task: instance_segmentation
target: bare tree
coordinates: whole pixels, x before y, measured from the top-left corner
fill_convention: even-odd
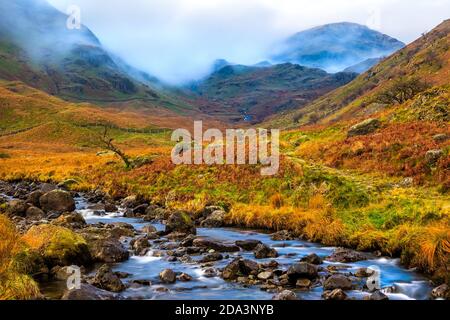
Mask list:
[[[99,141],[102,147],[112,152],[121,158],[127,168],[131,168],[132,166],[132,162],[128,156],[121,150],[116,146],[113,143],[114,139],[110,137],[107,126],[104,126],[104,129],[103,134],[100,135],[100,141]]]

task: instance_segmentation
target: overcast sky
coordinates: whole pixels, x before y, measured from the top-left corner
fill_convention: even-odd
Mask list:
[[[75,4],[81,8],[82,22],[94,32],[108,49],[124,58],[128,62],[169,82],[178,82],[201,76],[208,71],[211,61],[220,57],[236,63],[252,64],[264,59],[268,48],[275,43],[294,33],[311,27],[328,23],[346,21],[360,23],[387,34],[407,43],[412,41],[444,20],[450,18],[450,0],[47,0],[60,10],[65,12],[69,5]]]

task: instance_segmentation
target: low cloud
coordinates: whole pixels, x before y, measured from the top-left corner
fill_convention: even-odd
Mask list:
[[[304,0],[165,0],[48,0],[62,12],[72,4],[80,6],[82,13],[82,22],[94,32],[108,49],[124,58],[128,62],[168,82],[179,83],[201,77],[208,72],[213,60],[223,58],[236,63],[251,64],[265,59],[269,48],[275,43],[292,34],[310,27],[333,22],[348,21],[367,25],[405,42],[410,42],[435,26],[443,20],[450,17],[450,0],[357,0],[318,0],[314,1]]]

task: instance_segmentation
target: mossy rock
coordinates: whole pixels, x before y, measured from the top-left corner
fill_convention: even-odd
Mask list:
[[[92,260],[86,241],[83,237],[66,228],[53,225],[39,225],[31,228],[24,236],[24,240],[32,250],[35,250],[40,253],[49,268],[54,266],[81,265],[89,265]]]

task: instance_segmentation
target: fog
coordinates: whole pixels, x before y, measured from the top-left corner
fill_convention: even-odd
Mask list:
[[[80,6],[82,22],[94,32],[106,48],[125,59],[129,63],[156,76],[165,81],[175,84],[203,76],[210,70],[211,64],[215,59],[222,58],[235,63],[253,64],[266,59],[273,44],[299,31],[322,24],[345,21],[361,23],[407,43],[419,37],[422,33],[430,30],[445,19],[450,18],[450,0],[339,0],[208,0],[50,0],[48,1],[64,13],[69,6],[74,4]]]

